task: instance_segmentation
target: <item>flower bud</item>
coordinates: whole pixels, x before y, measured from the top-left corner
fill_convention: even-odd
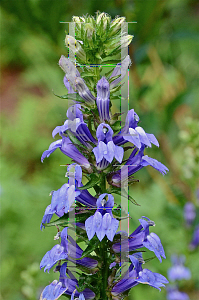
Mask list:
[[[110,95],[110,91],[109,84],[105,77],[103,77],[98,81],[97,86],[97,95],[96,102],[98,109],[99,115],[102,122],[103,122],[110,119],[109,113]]]
[[[132,35],[126,35],[122,37],[121,40],[121,48],[124,48],[128,46],[131,42],[134,36]]]
[[[95,32],[95,28],[93,27],[91,23],[86,23],[85,26],[85,32],[86,30],[88,40],[91,40],[94,32]]]
[[[102,14],[101,12],[101,14],[97,16],[96,20],[96,24],[100,24],[101,20],[103,23],[103,30],[106,30],[107,26],[107,25],[110,21],[111,19],[107,14],[103,12]]]
[[[73,16],[72,19],[72,21],[76,23],[80,23],[81,22],[79,17],[77,16]]]
[[[78,16],[74,16],[73,15],[72,20],[75,24],[77,28],[77,29],[81,30],[81,21],[79,17]]]
[[[125,22],[125,17],[119,17],[117,18],[112,22],[110,28],[111,26],[111,35],[115,34],[117,31],[121,29],[121,24]]]
[[[69,35],[66,35],[65,42],[66,46],[68,46],[71,51],[75,54],[82,60],[86,60],[86,54],[85,52],[78,41],[73,37]]]

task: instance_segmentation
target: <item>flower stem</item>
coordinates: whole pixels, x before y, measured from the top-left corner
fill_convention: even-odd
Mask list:
[[[99,299],[108,300],[107,292],[108,278],[108,268],[107,257],[108,259],[107,252],[107,241],[105,238],[101,243],[101,256],[103,257],[103,261],[101,271],[102,284],[101,287],[101,298]]]

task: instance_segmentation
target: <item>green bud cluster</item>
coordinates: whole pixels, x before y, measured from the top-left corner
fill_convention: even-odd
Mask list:
[[[76,56],[77,61],[81,64],[103,64],[120,62],[122,58],[117,56],[121,53],[121,48],[126,47],[131,43],[133,36],[128,34],[123,29],[125,21],[125,17],[116,17],[113,21],[108,14],[97,12],[96,17],[90,16],[86,16],[80,17],[74,16],[73,21],[75,24],[75,32],[76,36],[75,38],[69,35],[67,35],[65,40],[66,44],[69,48]]]

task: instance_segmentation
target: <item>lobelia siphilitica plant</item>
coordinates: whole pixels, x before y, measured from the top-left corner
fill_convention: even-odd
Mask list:
[[[41,224],[41,229],[47,226],[56,226],[58,232],[54,239],[59,241],[54,247],[45,254],[39,267],[49,270],[56,265],[54,271],[59,274],[59,279],[46,286],[41,294],[40,299],[54,300],[63,295],[69,299],[123,299],[127,296],[130,289],[139,284],[147,284],[159,290],[169,281],[162,275],[151,271],[142,265],[149,260],[144,260],[142,253],[147,249],[153,252],[160,262],[166,257],[159,237],[148,229],[156,224],[147,217],[142,217],[138,220],[140,224],[130,235],[119,226],[124,219],[121,215],[122,207],[116,203],[116,196],[122,193],[122,185],[126,180],[130,183],[138,182],[133,175],[138,171],[147,166],[151,166],[164,175],[169,169],[157,160],[144,154],[145,148],[159,145],[157,140],[153,134],[147,133],[138,125],[139,117],[132,108],[126,114],[126,120],[123,125],[120,118],[123,112],[113,114],[111,108],[114,100],[120,97],[121,82],[129,68],[131,61],[128,55],[120,60],[119,56],[123,47],[128,47],[133,37],[127,34],[123,28],[125,18],[117,17],[113,20],[105,13],[97,13],[96,16],[72,17],[75,25],[75,38],[67,34],[65,41],[70,53],[74,54],[75,60],[62,55],[59,61],[59,65],[65,73],[63,81],[68,93],[59,97],[71,103],[67,111],[67,118],[64,124],[56,127],[52,133],[53,137],[59,134],[60,138],[51,144],[48,149],[42,155],[41,162],[58,148],[73,161],[67,168],[68,182],[56,191],[51,192],[51,204],[47,206]],[[104,74],[104,68],[108,63],[110,70]],[[50,221],[53,215],[59,216],[55,221]],[[134,201],[132,197],[127,194],[127,200]],[[126,159],[127,151],[132,152]],[[121,171],[127,166],[128,172]],[[125,263],[128,268],[124,270]],[[71,231],[76,234],[71,236]]]

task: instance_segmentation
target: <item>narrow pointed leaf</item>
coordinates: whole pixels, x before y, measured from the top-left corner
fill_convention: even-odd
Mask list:
[[[98,182],[99,184],[100,179],[96,174],[92,173],[90,176],[90,179],[88,183],[82,187],[78,187],[79,190],[83,190],[88,189],[94,187]]]

